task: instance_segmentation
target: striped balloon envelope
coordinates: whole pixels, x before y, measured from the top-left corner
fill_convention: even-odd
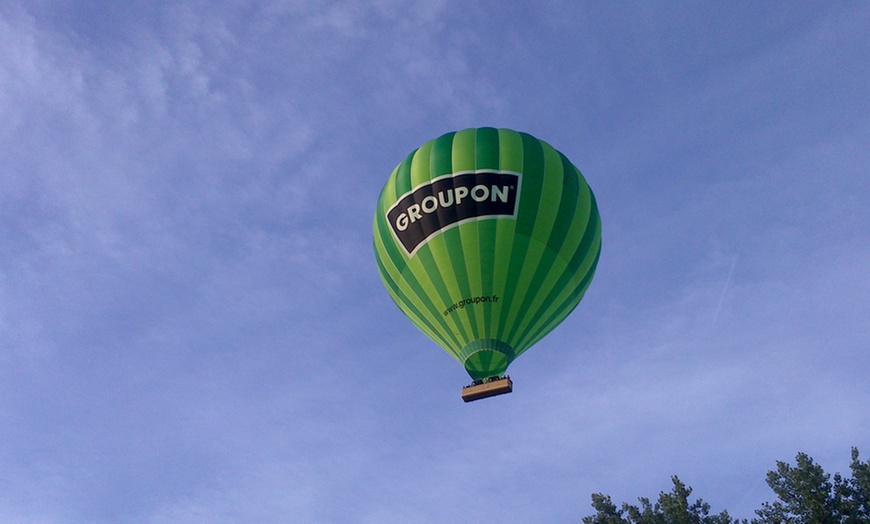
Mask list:
[[[448,133],[421,146],[395,168],[380,195],[374,219],[374,249],[380,274],[389,294],[407,317],[421,330],[459,361],[478,385],[502,377],[510,363],[563,321],[581,300],[593,277],[601,251],[601,223],[595,199],[581,172],[559,151],[530,135],[506,129],[478,128]]]

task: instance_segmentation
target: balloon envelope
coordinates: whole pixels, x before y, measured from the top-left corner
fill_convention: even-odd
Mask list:
[[[559,324],[576,307],[591,282],[601,251],[601,223],[595,199],[582,174],[565,156],[546,143],[526,134],[506,129],[478,128],[448,133],[421,146],[395,168],[380,195],[374,219],[374,249],[380,274],[390,295],[408,319],[459,361],[474,380],[503,375],[511,362]]]

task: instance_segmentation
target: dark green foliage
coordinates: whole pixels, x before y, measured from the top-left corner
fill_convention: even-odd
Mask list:
[[[804,452],[796,455],[796,466],[778,460],[776,470],[768,472],[766,482],[778,497],[777,501],[764,503],[761,508],[755,512],[758,518],[752,519],[751,524],[870,524],[870,460],[861,463],[857,449],[853,447],[850,468],[853,476],[844,479],[838,472],[832,478]],[[640,505],[623,504],[618,508],[607,495],[597,493],[592,495],[592,505],[597,514],[583,518],[583,524],[749,524],[747,520],[732,519],[726,510],[719,514],[710,515],[710,506],[700,498],[690,504],[691,489],[674,476],[672,480],[674,487],[669,493],[661,492],[655,505],[647,498],[639,498]]]
[[[672,480],[674,486],[670,493],[661,492],[657,501],[654,505],[648,498],[639,498],[640,506],[630,505],[624,502],[621,508],[617,508],[609,496],[601,494],[592,494],[592,506],[598,513],[593,516],[583,518],[583,524],[726,524],[737,523],[725,511],[717,515],[709,515],[710,506],[700,498],[691,504],[688,499],[692,492],[692,488],[685,485],[678,477],[674,476]]]
[[[797,454],[795,468],[784,462],[777,462],[777,470],[768,473],[767,482],[779,499],[772,503],[765,503],[756,513],[760,518],[753,521],[759,524],[849,524],[870,523],[870,459],[865,463],[860,462],[857,448],[853,448],[851,464],[852,478],[844,479],[838,472],[833,478],[828,474],[807,455],[803,453]]]

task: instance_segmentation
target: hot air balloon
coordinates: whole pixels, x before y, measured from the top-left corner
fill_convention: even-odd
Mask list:
[[[474,382],[461,391],[466,402],[512,391],[513,383],[505,374],[509,364],[562,322],[580,302],[594,275],[601,251],[601,223],[595,199],[581,172],[560,152],[529,134],[486,127],[450,132],[428,142],[408,155],[393,171],[380,194],[374,218],[374,249],[380,275],[392,299],[415,325],[463,365]]]

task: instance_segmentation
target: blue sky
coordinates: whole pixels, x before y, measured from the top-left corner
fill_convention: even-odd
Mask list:
[[[450,1],[136,3],[11,0],[0,5],[0,523],[353,522],[577,522],[591,511],[589,494],[604,491],[619,501],[656,496],[676,473],[716,510],[746,517],[772,496],[763,474],[803,450],[829,470],[847,473],[850,446],[870,457],[870,297],[870,180],[870,39],[870,5],[860,2],[625,3]],[[604,246],[596,277],[582,303],[564,323],[511,366],[514,394],[465,405],[458,395],[469,379],[460,365],[416,330],[394,306],[379,280],[371,245],[371,220],[378,193],[394,166],[418,145],[447,131],[488,125],[530,132],[563,152],[583,171],[600,204]]]

